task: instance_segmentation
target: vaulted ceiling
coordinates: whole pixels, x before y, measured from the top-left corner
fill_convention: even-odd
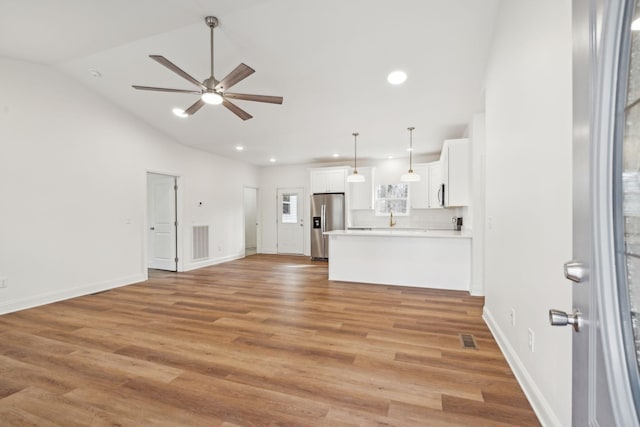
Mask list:
[[[279,164],[335,161],[334,152],[347,161],[353,156],[353,132],[359,132],[358,145],[359,157],[375,159],[407,156],[408,126],[414,126],[414,153],[438,153],[444,139],[460,137],[472,113],[483,110],[483,80],[499,1],[491,0],[189,0],[0,0],[0,55],[51,65],[145,122],[183,144],[264,167],[273,156]],[[178,118],[171,113],[173,107],[188,108],[198,95],[135,91],[131,84],[188,89],[195,87],[149,58],[150,54],[162,55],[199,80],[209,77],[209,30],[203,21],[206,15],[218,16],[221,25],[215,30],[215,75],[219,80],[243,61],[257,71],[233,87],[234,92],[284,96],[283,106],[237,100],[233,102],[255,117],[244,122],[224,107],[207,105],[190,118]],[[407,82],[397,87],[386,82],[387,73],[400,68],[408,74]],[[91,76],[90,70],[99,71],[100,77]]]

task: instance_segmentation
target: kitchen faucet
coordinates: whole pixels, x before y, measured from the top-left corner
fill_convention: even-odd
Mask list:
[[[389,226],[392,227],[396,225],[396,221],[395,223],[393,219],[393,214],[391,210],[390,211],[390,217]]]

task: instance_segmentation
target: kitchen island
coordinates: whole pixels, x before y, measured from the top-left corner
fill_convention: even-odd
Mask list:
[[[371,229],[373,230],[337,230],[324,233],[329,236],[329,280],[445,289],[470,291],[471,277],[471,234],[465,231],[435,230]]]

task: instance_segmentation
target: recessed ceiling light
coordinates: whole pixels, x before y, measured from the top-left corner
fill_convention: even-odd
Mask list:
[[[339,154],[338,153],[334,153],[332,156],[335,158],[339,157]]]
[[[394,85],[398,85],[403,83],[405,82],[407,78],[407,74],[403,71],[399,70],[397,70],[390,73],[387,78],[388,82]]]
[[[390,155],[386,158],[391,159],[393,159],[393,157],[394,156]]]
[[[185,111],[179,108],[173,108],[172,110],[173,114],[179,117],[184,118],[188,117],[189,115],[185,113]]]
[[[631,25],[631,30],[634,31],[640,31],[640,18],[638,18],[634,20]]]
[[[95,78],[100,78],[102,75],[98,70],[94,69],[89,69],[88,71],[91,76]]]
[[[238,151],[243,151],[244,147],[242,145],[238,145],[234,148]]]
[[[273,158],[271,158],[268,160],[272,163],[276,162],[276,159],[272,157]]]

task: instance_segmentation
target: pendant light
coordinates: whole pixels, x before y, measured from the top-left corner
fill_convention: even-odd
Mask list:
[[[401,182],[417,182],[421,180],[420,175],[413,172],[412,165],[412,154],[413,150],[412,145],[412,133],[415,128],[414,127],[410,127],[406,129],[408,129],[410,133],[410,145],[409,149],[410,157],[410,166],[408,172],[400,177]]]
[[[360,134],[356,132],[352,134],[354,137],[354,170],[352,174],[348,176],[347,177],[347,182],[359,183],[364,182],[365,182],[365,177],[362,175],[358,174],[357,167],[357,136]]]

